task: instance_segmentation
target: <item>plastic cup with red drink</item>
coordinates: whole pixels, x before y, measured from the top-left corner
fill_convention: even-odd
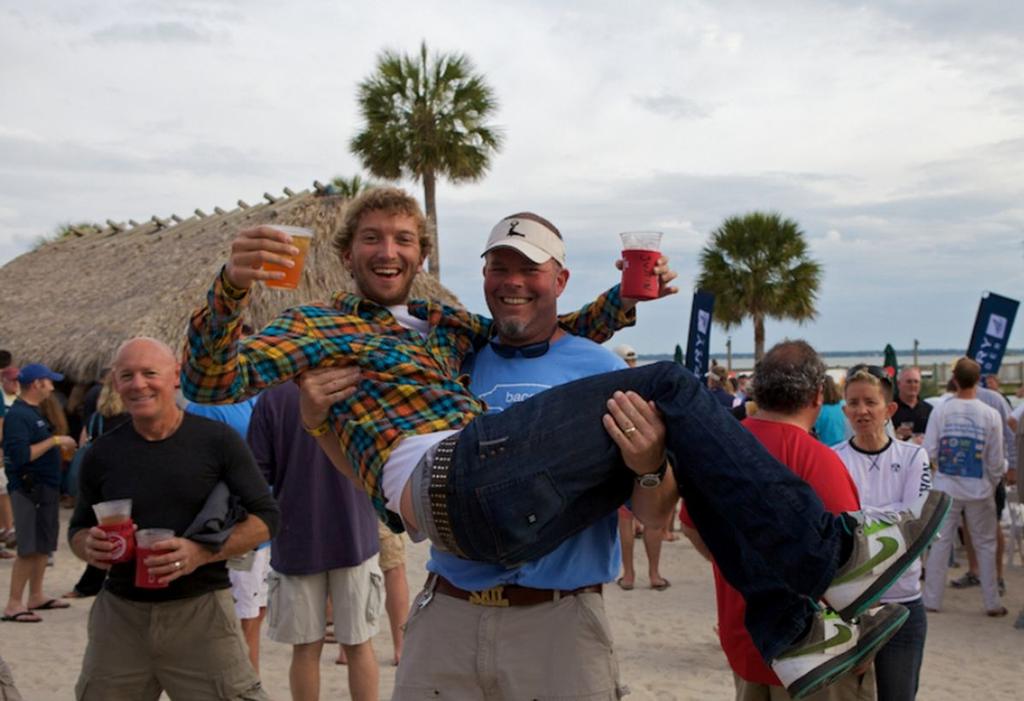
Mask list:
[[[107,540],[115,545],[110,554],[110,564],[126,563],[133,559],[135,549],[134,524],[131,518],[132,499],[121,499],[102,502],[93,505],[93,509],[98,521],[98,527],[106,533]]]
[[[659,295],[660,281],[654,270],[661,255],[660,248],[662,233],[653,231],[633,231],[621,233],[623,267],[620,293],[624,297],[640,300],[656,299]]]
[[[166,588],[169,584],[158,582],[160,575],[155,574],[145,565],[145,561],[149,556],[163,552],[152,548],[157,543],[175,537],[174,530],[155,528],[153,529],[141,529],[136,532],[136,562],[135,587],[151,589]]]

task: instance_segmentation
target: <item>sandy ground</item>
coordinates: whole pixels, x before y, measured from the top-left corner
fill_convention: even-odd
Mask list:
[[[634,591],[624,592],[614,585],[606,588],[606,605],[617,644],[622,678],[632,691],[631,700],[731,699],[732,680],[712,628],[715,622],[714,596],[710,568],[686,541],[665,544],[662,572],[673,584],[664,592],[651,591],[642,575]],[[1024,604],[1024,568],[1018,558],[1005,572],[1009,591],[1004,601],[1012,615],[998,620],[984,617],[979,590],[948,590],[943,612],[931,615],[920,699],[930,701],[976,698],[992,701],[1021,698],[1021,673],[1024,668],[1024,632],[1013,628],[1014,617]],[[86,621],[91,600],[77,600],[70,610],[44,612],[44,622],[37,624],[0,623],[0,655],[10,664],[25,701],[50,701],[70,699],[86,641]],[[289,699],[287,673],[291,649],[264,638],[261,659],[263,681],[273,699]],[[55,567],[47,570],[45,586],[48,593],[55,596],[71,588],[82,568],[62,540]],[[328,646],[322,660],[322,699],[349,699],[345,669],[334,664],[336,646]],[[390,638],[385,621],[374,643],[381,669],[381,698],[389,698],[394,678]],[[408,578],[414,593],[424,579],[425,547],[409,546]],[[8,593],[10,561],[0,561],[0,592]],[[638,571],[645,574],[646,564],[638,541]],[[61,512],[66,524],[68,511]],[[956,577],[962,569],[950,571]]]

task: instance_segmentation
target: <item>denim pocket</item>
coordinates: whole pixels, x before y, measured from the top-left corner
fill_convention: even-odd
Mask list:
[[[558,517],[565,507],[565,500],[548,470],[542,470],[476,488],[476,494],[494,542],[496,559],[504,563],[514,562],[521,551],[539,540],[546,526]]]

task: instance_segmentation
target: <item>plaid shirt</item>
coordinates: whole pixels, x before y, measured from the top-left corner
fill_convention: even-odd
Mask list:
[[[336,293],[329,304],[306,305],[287,310],[255,336],[241,338],[240,314],[247,300],[247,292],[231,288],[221,272],[208,293],[207,305],[192,314],[181,375],[183,393],[188,399],[202,403],[235,402],[312,368],[357,363],[363,374],[355,395],[331,408],[330,419],[344,449],[378,512],[394,529],[401,526],[387,515],[380,477],[383,466],[397,443],[405,436],[461,429],[487,408],[468,389],[468,376],[459,374],[464,358],[490,340],[492,320],[431,301],[409,301],[409,313],[428,322],[431,329],[426,337],[399,324],[388,309],[366,299],[346,293]],[[571,332],[601,342],[611,337],[615,330],[635,323],[635,312],[621,312],[618,285],[578,311],[558,317],[561,325]]]

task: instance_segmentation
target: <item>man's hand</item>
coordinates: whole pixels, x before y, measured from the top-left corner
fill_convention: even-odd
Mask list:
[[[150,571],[151,575],[157,576],[159,584],[166,584],[183,576],[190,574],[202,565],[214,560],[214,555],[211,551],[189,539],[176,537],[154,543],[152,549],[159,553],[147,557],[143,563]]]
[[[302,423],[309,428],[316,428],[326,420],[331,406],[348,398],[354,394],[361,379],[361,369],[355,365],[318,368],[303,373],[296,381],[300,388],[300,411]]]
[[[678,293],[678,288],[669,284],[677,277],[677,273],[669,267],[669,259],[665,256],[660,256],[654,269],[655,274],[659,276],[659,291],[657,299]],[[626,297],[622,297],[622,306],[623,310],[627,311],[635,306],[638,300]],[[620,272],[623,268],[623,262],[621,259],[616,261],[615,266]]]
[[[230,256],[226,268],[227,281],[234,287],[248,290],[256,280],[284,279],[285,273],[278,271],[268,271],[261,269],[265,262],[275,263],[290,268],[294,266],[294,260],[288,256],[298,256],[299,250],[291,244],[292,239],[288,234],[268,226],[260,226],[253,228],[241,230],[232,242]]]
[[[625,392],[616,392],[607,402],[608,413],[603,416],[604,428],[619,447],[626,465],[639,476],[657,471],[665,461],[665,426],[653,402],[648,402],[633,391]]]
[[[107,533],[98,527],[94,526],[88,529],[84,539],[84,558],[88,564],[103,570],[109,570],[111,566],[112,553],[117,546],[113,541],[109,539]]]
[[[77,449],[78,445],[73,437],[66,435],[58,435],[56,437],[59,443],[59,447],[64,451],[68,452],[72,452]]]

